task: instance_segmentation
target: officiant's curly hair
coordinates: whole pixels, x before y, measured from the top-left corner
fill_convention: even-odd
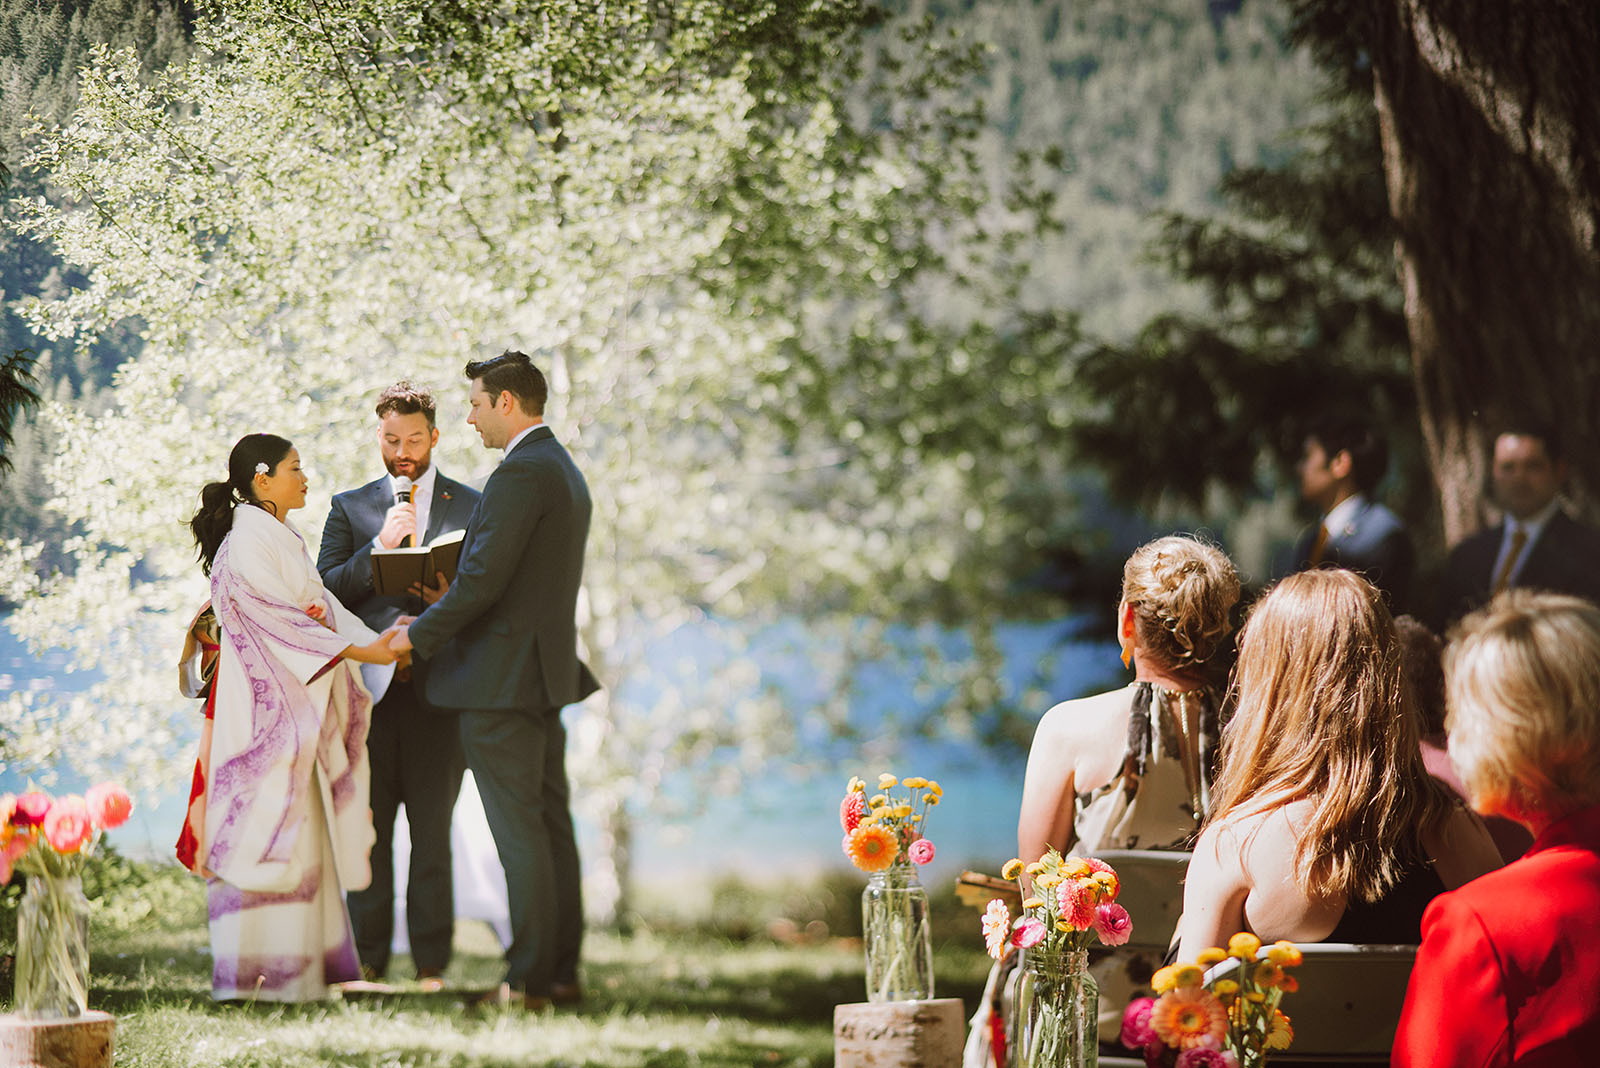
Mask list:
[[[380,419],[391,412],[402,415],[423,414],[430,428],[436,426],[436,400],[429,391],[415,385],[408,380],[403,379],[381,391],[375,407],[375,412]]]
[[[235,507],[255,501],[252,483],[258,464],[264,464],[271,475],[294,447],[288,440],[272,434],[258,433],[239,439],[229,455],[227,480],[208,483],[201,489],[201,506],[190,522],[203,571],[208,577],[217,552],[232,526]]]

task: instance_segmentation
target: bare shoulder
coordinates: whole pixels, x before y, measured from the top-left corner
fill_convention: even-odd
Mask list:
[[[1033,750],[1068,756],[1075,770],[1076,788],[1080,792],[1096,788],[1111,780],[1120,765],[1127,735],[1130,702],[1127,689],[1120,689],[1092,696],[1058,703],[1045,713],[1036,729]]]

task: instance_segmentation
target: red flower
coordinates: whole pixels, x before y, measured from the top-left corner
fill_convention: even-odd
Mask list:
[[[43,833],[46,841],[52,849],[61,854],[77,853],[90,840],[94,832],[88,808],[82,798],[70,796],[58,800],[50,809],[44,820]]]
[[[846,834],[855,830],[858,826],[865,807],[865,797],[861,794],[854,791],[845,796],[840,805],[840,819],[842,828]]]
[[[52,806],[51,799],[46,795],[37,791],[30,791],[17,798],[12,820],[13,825],[19,828],[41,826]]]
[[[95,785],[87,791],[85,799],[91,817],[96,825],[105,828],[115,828],[126,822],[133,807],[129,794],[120,785],[108,782]]]

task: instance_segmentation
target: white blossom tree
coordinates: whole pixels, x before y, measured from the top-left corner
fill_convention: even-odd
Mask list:
[[[37,546],[4,545],[0,596],[20,603],[11,625],[35,647],[66,647],[102,680],[82,691],[4,697],[5,762],[30,769],[65,757],[86,770],[170,776],[195,714],[174,692],[171,669],[186,618],[207,595],[185,523],[240,435],[266,429],[293,439],[311,469],[314,495],[297,521],[314,544],[331,493],[372,476],[371,398],[401,374],[434,387],[441,397],[441,464],[458,475],[483,474],[491,463],[464,425],[464,362],[511,347],[533,351],[552,376],[551,421],[587,476],[596,502],[579,624],[588,659],[608,688],[577,710],[570,766],[608,841],[599,898],[625,913],[630,822],[675,768],[719,766],[734,777],[789,746],[795,720],[738,645],[759,622],[802,616],[839,639],[817,643],[818,675],[839,678],[866,640],[849,618],[893,619],[895,611],[994,592],[1000,577],[964,567],[1013,537],[973,442],[1004,446],[991,408],[952,414],[938,443],[896,416],[918,388],[983,396],[983,361],[915,312],[920,285],[952,255],[980,266],[993,230],[1034,225],[1023,208],[993,212],[965,147],[977,121],[964,90],[975,55],[918,27],[878,27],[875,8],[844,0],[772,7],[738,1],[500,4],[359,0],[340,5],[240,0],[200,25],[196,60],[143,84],[135,55],[102,51],[82,78],[80,108],[66,125],[38,132],[31,161],[64,195],[64,206],[15,203],[19,229],[47,239],[90,278],[87,287],[25,308],[36,330],[55,339],[135,323],[144,349],[118,371],[107,410],[46,407],[61,450],[51,466],[51,507],[74,526],[70,572],[37,574]],[[686,623],[724,630],[723,659],[664,669],[648,652]],[[995,261],[980,276],[998,302],[1012,275]]]

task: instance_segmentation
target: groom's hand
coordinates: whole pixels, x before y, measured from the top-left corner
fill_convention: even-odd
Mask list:
[[[409,653],[413,647],[409,639],[409,624],[405,625],[398,625],[386,633],[386,639],[388,646],[398,654]]]

